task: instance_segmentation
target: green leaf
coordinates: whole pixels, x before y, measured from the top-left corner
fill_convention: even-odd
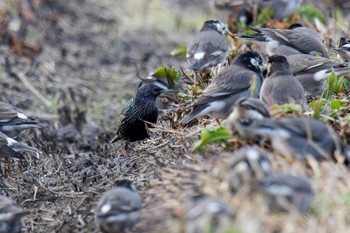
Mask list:
[[[187,93],[180,93],[182,92],[178,93],[178,97],[182,99],[194,98],[194,96],[186,94]]]
[[[299,15],[306,18],[308,22],[314,22],[314,18],[318,18],[320,21],[324,23],[325,22],[325,18],[323,13],[319,10],[311,6],[304,6],[299,9]]]
[[[309,103],[309,105],[310,109],[313,110],[314,113],[313,116],[315,119],[320,119],[321,114],[323,111],[323,107],[325,103],[323,101],[319,100],[315,100]]]
[[[326,99],[328,101],[330,100],[333,94],[334,90],[334,88],[337,77],[333,69],[332,72],[327,81],[326,87],[325,88],[322,94],[322,98]]]
[[[164,66],[163,66],[159,68],[150,76],[152,76],[156,78],[166,78],[169,86],[170,88],[174,87],[175,84],[174,81],[179,81],[180,74],[175,69]]]
[[[257,20],[258,24],[264,25],[265,24],[270,20],[272,19],[275,14],[274,9],[270,7],[266,7],[259,15]]]
[[[170,54],[173,56],[177,56],[186,57],[187,49],[188,48],[184,45],[178,45]]]
[[[206,145],[213,142],[217,143],[218,142],[222,142],[226,140],[231,138],[231,136],[227,130],[224,126],[207,126],[202,129],[201,138],[199,142],[197,142],[193,148],[193,150],[201,149]]]

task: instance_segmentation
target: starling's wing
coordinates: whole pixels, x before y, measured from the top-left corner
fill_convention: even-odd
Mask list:
[[[225,68],[203,92],[200,98],[196,101],[195,105],[200,105],[205,104],[211,102],[216,99],[224,98],[230,95],[234,95],[248,90],[250,89],[252,84],[257,86],[254,88],[259,89],[260,87],[257,80],[260,80],[260,78],[257,74],[252,71],[241,68],[238,69],[229,67]]]
[[[228,44],[225,38],[221,34],[210,31],[201,32],[197,41],[188,51],[186,55],[187,59],[190,64],[190,69],[197,71],[202,71],[208,68],[214,67],[224,62],[228,54]]]
[[[285,30],[289,33],[287,35],[289,40],[292,45],[300,51],[306,54],[312,54],[314,55],[318,53],[322,55],[324,57],[329,58],[328,53],[325,48],[322,42],[322,40],[316,32],[310,29],[304,27],[300,27],[292,30]]]
[[[117,123],[117,131],[116,136],[112,139],[110,143],[113,143],[123,138],[120,136],[122,135],[124,130],[125,130],[126,124],[129,124],[130,118],[130,114],[129,112],[132,107],[133,103],[134,105],[134,100],[132,97],[123,108],[121,112],[120,116]]]

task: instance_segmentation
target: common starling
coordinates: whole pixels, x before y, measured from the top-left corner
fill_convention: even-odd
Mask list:
[[[257,186],[255,191],[261,191],[267,196],[268,200],[268,204],[271,211],[288,211],[290,205],[297,209],[300,213],[305,214],[307,213],[312,202],[314,197],[314,191],[311,185],[310,180],[304,177],[285,174],[279,175],[271,175],[263,178]]]
[[[104,233],[112,233],[129,231],[133,226],[139,222],[139,212],[142,206],[141,198],[134,183],[128,180],[121,180],[116,183],[116,187],[115,187],[103,194],[99,201],[97,205],[96,214],[96,222],[100,230]]]
[[[189,69],[196,72],[200,72],[211,73],[212,69],[221,64],[225,63],[226,59],[228,55],[228,43],[226,40],[225,35],[229,35],[233,37],[233,35],[227,28],[224,23],[218,20],[208,20],[203,25],[195,42],[188,50],[186,56],[187,60],[190,65]]]
[[[319,161],[328,160],[338,161],[338,159],[342,159],[347,166],[349,164],[350,154],[349,147],[341,141],[339,137],[333,129],[319,121],[312,118],[290,117],[283,117],[276,119],[248,120],[241,120],[236,122],[235,127],[239,135],[243,135],[244,138],[248,138],[255,141],[263,139],[268,139],[271,141],[273,149],[280,154],[289,157],[294,157],[300,160],[305,161],[310,156]]]
[[[234,217],[234,213],[230,206],[219,199],[210,197],[201,194],[191,197],[186,206],[186,222],[185,233],[201,233],[205,232],[222,233],[227,232],[230,228],[232,221]]]
[[[241,97],[258,97],[259,95],[260,88],[263,82],[263,58],[256,52],[249,51],[237,56],[230,66],[226,67],[217,75],[209,86],[205,89],[201,95],[192,106],[193,108],[192,112],[187,115],[180,123],[184,126],[193,119],[206,114],[209,114],[216,118],[223,119],[227,118],[232,111],[234,103]]]
[[[149,122],[154,124],[157,122],[158,114],[158,110],[156,104],[156,97],[165,91],[169,88],[161,82],[154,81],[156,82],[141,85],[137,90],[135,95],[127,104],[122,110],[117,127],[117,133],[111,142],[112,143],[122,139],[128,142],[132,142],[145,139],[149,137],[147,126],[148,127],[150,126],[145,122]]]
[[[239,38],[240,38],[260,44],[265,47],[266,50],[270,57],[271,56],[277,54],[281,54],[281,51],[278,50],[280,46],[286,46],[293,50],[299,51],[299,53],[305,54],[316,55],[318,54],[324,57],[329,58],[328,53],[326,49],[323,44],[322,40],[316,32],[308,28],[304,27],[300,24],[293,24],[287,29],[278,29],[264,28],[250,27],[257,33],[249,35],[240,35]],[[282,55],[288,55],[287,53]]]
[[[25,114],[13,106],[3,102],[0,102],[0,131],[7,133],[15,132],[27,129],[34,128],[39,128],[44,126],[45,124],[41,123],[34,119],[25,115]]]
[[[321,96],[323,92],[325,87],[326,81],[331,74],[333,70],[337,76],[345,75],[350,73],[350,68],[348,64],[344,63],[337,62],[327,58],[314,56],[305,54],[293,54],[295,55],[286,56],[288,62],[291,68],[292,72],[295,77],[302,85],[305,91],[307,96]]]
[[[263,178],[268,175],[272,174],[272,165],[266,151],[259,148],[255,146],[250,146],[248,147],[244,147],[235,152],[230,162],[227,174],[227,178],[231,191],[235,193],[244,185],[251,187]]]
[[[274,55],[268,59],[269,67],[267,77],[262,85],[260,93],[260,99],[265,102],[270,106],[274,104],[282,105],[288,103],[296,104],[301,106],[304,111],[307,109],[307,102],[304,94],[304,90],[303,86],[299,83],[293,75],[289,64],[287,60],[284,56]]]
[[[22,219],[26,212],[13,201],[7,197],[3,196],[0,196],[0,233],[20,233],[22,228]]]

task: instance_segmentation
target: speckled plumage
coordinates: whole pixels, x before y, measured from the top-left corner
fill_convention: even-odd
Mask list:
[[[111,142],[115,142],[121,139],[132,142],[148,138],[147,124],[144,121],[156,124],[158,115],[158,110],[156,104],[156,100],[157,96],[163,92],[167,87],[163,84],[158,84],[152,83],[150,84],[145,84],[141,86],[137,89],[135,97],[131,99],[123,109],[120,116],[117,126],[117,134]]]

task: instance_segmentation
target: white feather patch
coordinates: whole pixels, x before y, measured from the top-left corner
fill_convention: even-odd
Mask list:
[[[12,146],[14,144],[19,143],[17,141],[9,137],[6,137],[7,142],[7,146]]]
[[[328,78],[329,75],[328,70],[323,70],[316,72],[313,77],[314,77],[315,80],[318,81],[324,80]]]
[[[28,117],[22,113],[18,112],[17,115],[18,118],[24,119],[28,119]]]
[[[251,160],[258,160],[259,156],[259,154],[256,150],[252,149],[249,149],[247,152],[247,157]]]
[[[195,60],[199,60],[203,59],[203,58],[205,54],[205,52],[198,52],[194,54],[194,58]]]
[[[272,185],[267,188],[267,189],[270,194],[272,194],[280,196],[284,196],[291,195],[293,193],[293,189],[291,187],[282,185]]]
[[[224,51],[218,50],[211,53],[212,56],[218,56],[222,54],[223,52]]]
[[[102,206],[100,210],[102,214],[103,213],[104,214],[110,211],[112,207],[110,204],[106,204]]]
[[[350,48],[350,44],[345,44],[341,47],[347,48]]]

